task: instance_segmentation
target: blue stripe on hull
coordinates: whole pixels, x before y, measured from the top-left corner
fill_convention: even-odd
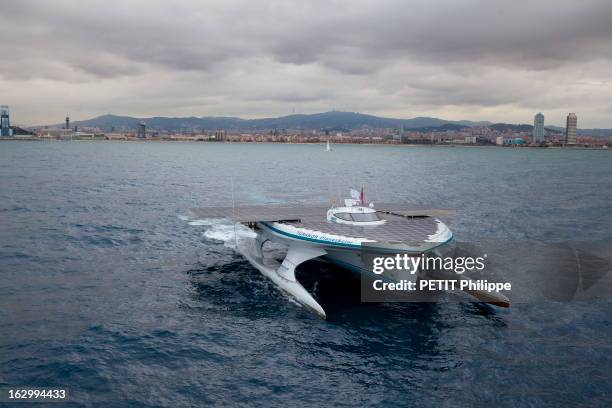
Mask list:
[[[344,243],[338,243],[338,242],[322,240],[311,238],[289,233],[278,229],[272,226],[265,222],[260,222],[260,223],[274,232],[294,239],[317,243],[326,245],[330,245],[334,246],[357,249],[361,249],[362,247],[361,245]]]
[[[308,242],[334,246],[343,248],[360,249],[367,249],[374,250],[377,252],[384,252],[395,253],[404,252],[421,253],[424,251],[412,250],[408,250],[404,251],[396,249],[389,249],[377,247],[376,248],[370,247],[364,247],[361,245],[340,243],[332,241],[321,240],[302,236],[286,232],[276,228],[265,222],[261,222],[259,223],[277,234],[286,236],[293,239],[300,240]],[[444,242],[440,243],[434,247],[426,249],[426,253],[433,250],[452,241],[454,237],[453,237],[452,233],[450,238]]]

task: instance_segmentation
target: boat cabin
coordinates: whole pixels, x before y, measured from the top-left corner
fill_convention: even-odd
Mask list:
[[[356,226],[371,226],[384,224],[386,221],[378,217],[377,211],[373,207],[373,203],[368,207],[363,206],[359,200],[353,199],[345,199],[345,205],[340,207],[335,207],[328,210],[327,215],[327,220],[332,223],[353,225]]]

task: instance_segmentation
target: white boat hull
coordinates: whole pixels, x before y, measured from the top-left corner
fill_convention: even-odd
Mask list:
[[[237,250],[257,269],[266,277],[270,279],[280,290],[311,311],[321,318],[325,319],[326,315],[324,310],[321,306],[303,286],[297,280],[295,276],[295,268],[305,261],[326,255],[325,250],[318,248],[302,247],[294,245],[290,245],[286,256],[282,263],[270,258],[266,258],[263,253],[262,248],[265,238],[261,235],[256,238],[242,238],[237,244]]]

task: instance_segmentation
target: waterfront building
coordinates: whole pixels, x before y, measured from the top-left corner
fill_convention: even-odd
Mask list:
[[[10,127],[9,111],[9,107],[5,105],[1,105],[3,106],[0,106],[0,136],[12,136],[12,130]]]
[[[42,128],[37,131],[37,136],[41,138],[52,139],[71,140],[73,133],[71,129],[59,128]]]
[[[68,114],[65,119],[65,129],[70,129],[70,120]]]
[[[565,143],[569,145],[575,145],[576,143],[577,121],[577,117],[575,113],[569,113],[567,117],[566,124]]]
[[[532,139],[534,143],[540,143],[544,141],[544,115],[540,112],[534,116],[534,125],[533,130]]]
[[[146,136],[146,123],[143,121],[141,121],[138,125],[137,137],[140,138],[145,138]]]

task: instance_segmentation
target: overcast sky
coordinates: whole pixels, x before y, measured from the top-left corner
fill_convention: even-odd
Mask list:
[[[547,124],[564,124],[566,113],[577,112],[580,127],[612,127],[612,4],[608,1],[535,1],[405,1],[264,1],[244,0],[202,1],[133,1],[3,0],[0,5],[0,104],[10,104],[12,122],[20,124],[60,123],[68,112],[74,121],[108,113],[137,116],[216,116],[267,117],[298,113],[314,113],[335,109],[402,118],[429,116],[444,118],[531,123],[536,112],[543,111]]]

